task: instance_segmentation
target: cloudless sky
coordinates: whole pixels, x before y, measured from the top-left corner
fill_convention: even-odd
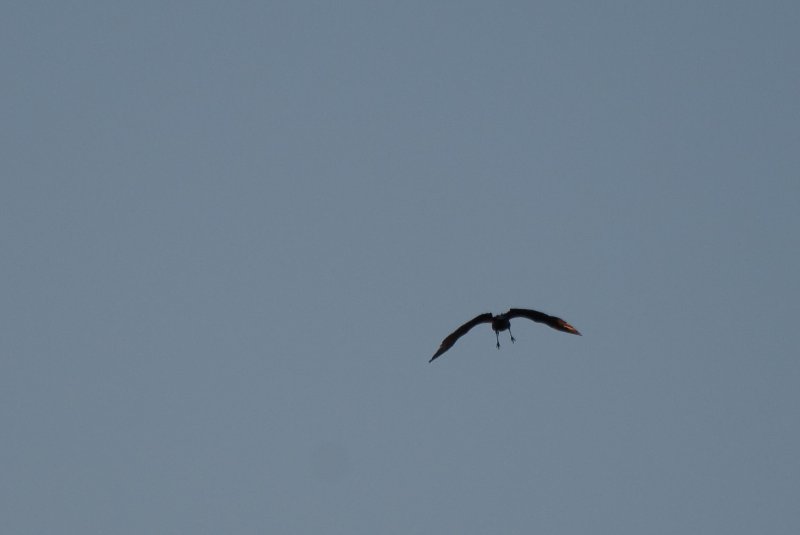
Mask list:
[[[800,376],[798,320],[800,316],[800,6],[795,2],[364,2],[10,2],[0,8],[0,247],[0,532],[18,534],[154,533],[523,534],[799,533],[800,529]],[[573,337],[521,319],[513,321],[516,344],[480,325],[433,364],[426,363],[444,336],[477,313],[530,307],[563,317],[585,335]]]

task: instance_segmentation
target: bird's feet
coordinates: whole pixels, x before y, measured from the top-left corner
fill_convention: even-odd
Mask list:
[[[496,347],[499,351],[500,348],[500,346],[499,342],[497,342]]]
[[[515,339],[512,335],[510,338],[513,344],[515,341]]]

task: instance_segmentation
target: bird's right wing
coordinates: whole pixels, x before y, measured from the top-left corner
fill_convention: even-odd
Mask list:
[[[517,317],[524,317],[538,323],[542,323],[547,325],[554,329],[576,335],[580,335],[580,332],[567,322],[560,318],[543,313],[535,310],[527,309],[520,309],[512,308],[505,314],[509,319]]]
[[[459,327],[442,341],[438,349],[429,362],[431,362],[437,358],[453,346],[457,340],[478,324],[491,322],[493,318],[492,313],[485,313],[476,317]]]

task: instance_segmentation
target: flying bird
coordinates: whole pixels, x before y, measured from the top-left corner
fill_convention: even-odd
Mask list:
[[[508,329],[512,343],[516,341],[510,330],[510,319],[518,317],[523,317],[538,323],[543,323],[557,330],[576,335],[580,335],[579,331],[562,319],[534,310],[512,308],[506,312],[496,316],[491,313],[484,313],[463,324],[450,334],[441,342],[440,346],[429,362],[433,361],[452,347],[460,337],[464,335],[474,327],[483,323],[490,323],[496,335],[496,347],[500,349],[499,333]]]

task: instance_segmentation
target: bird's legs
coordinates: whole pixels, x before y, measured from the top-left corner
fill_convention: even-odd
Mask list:
[[[497,349],[500,349],[499,336],[499,331],[495,331],[496,337],[496,345]],[[511,334],[510,328],[506,329],[509,331],[511,342],[514,343],[515,341],[515,337],[514,339],[512,332]]]

